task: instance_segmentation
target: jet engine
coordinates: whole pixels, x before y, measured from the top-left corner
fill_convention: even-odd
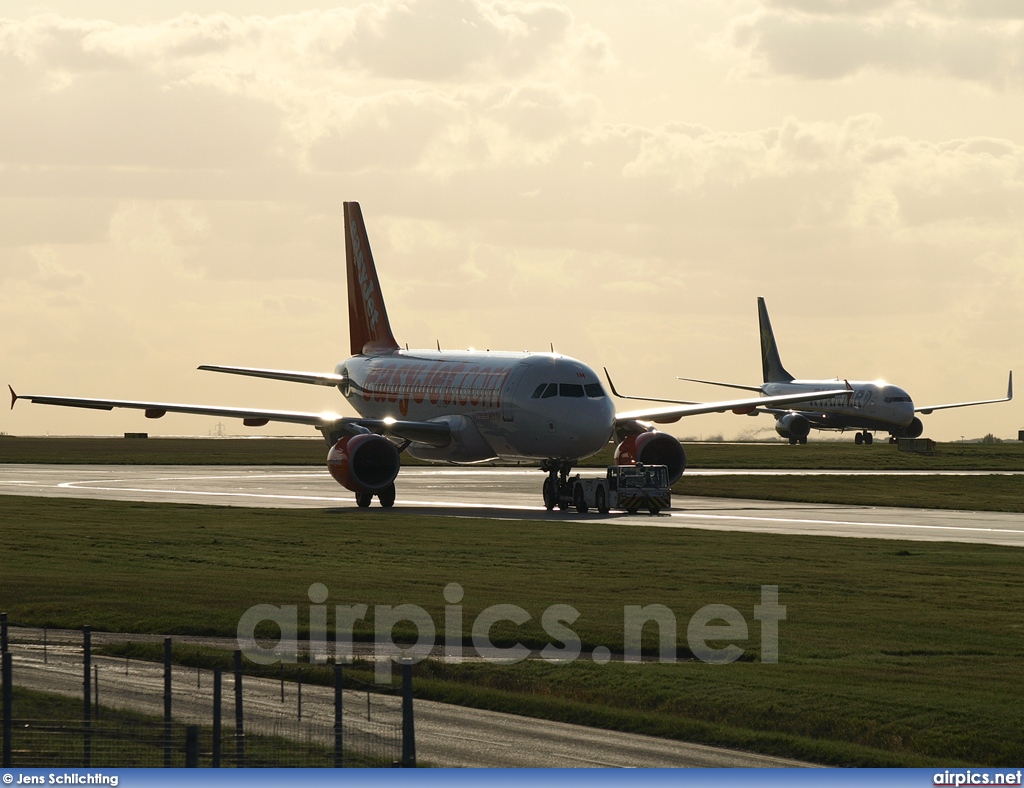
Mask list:
[[[391,485],[400,470],[399,451],[390,441],[380,435],[367,433],[343,437],[329,450],[327,466],[330,473],[337,482],[355,493],[377,493]]]
[[[630,434],[615,448],[615,465],[633,465],[639,463],[647,465],[667,465],[671,485],[679,480],[685,470],[686,464],[685,452],[680,442],[673,436],[654,430]]]
[[[918,417],[914,417],[908,425],[898,432],[899,437],[915,438],[920,437],[923,432],[923,423]]]
[[[810,430],[810,422],[806,417],[798,413],[787,413],[776,420],[775,428],[777,433],[783,438],[798,439],[806,438]]]

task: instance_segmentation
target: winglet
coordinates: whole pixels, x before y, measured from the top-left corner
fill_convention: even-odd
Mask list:
[[[602,367],[608,380],[613,395],[617,397],[624,398],[616,389],[609,373],[606,367]]]
[[[10,383],[8,387],[11,395],[11,409],[12,411],[16,402],[19,398],[13,389]]]
[[[400,349],[391,331],[360,207],[357,202],[344,202],[344,209],[349,312],[350,345],[352,355],[390,353]]]
[[[1012,371],[1012,369],[1009,373],[1008,386],[1007,397],[1007,401],[1012,400],[1013,396]]]

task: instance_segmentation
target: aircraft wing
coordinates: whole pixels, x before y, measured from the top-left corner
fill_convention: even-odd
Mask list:
[[[343,384],[347,379],[343,376],[332,373],[314,373],[283,370],[277,370],[215,365],[199,365],[199,370],[220,372],[224,373],[319,385],[336,386]]]
[[[617,424],[635,421],[650,421],[658,423],[671,423],[688,416],[731,411],[738,414],[749,414],[760,408],[781,406],[850,393],[846,388],[830,390],[807,392],[769,397],[761,397],[702,403],[681,404],[670,406],[644,409],[620,413],[615,416]]]
[[[686,381],[736,389],[758,392],[762,391],[762,387],[746,385],[699,379],[694,379],[678,376],[677,377],[678,380]]]
[[[1012,370],[1009,374],[1007,394],[1004,398],[957,403],[946,404],[922,407],[915,407],[915,413],[929,414],[936,410],[956,408],[970,406],[1003,402],[1012,400],[1013,395],[1012,378]]]
[[[438,446],[447,446],[451,439],[449,424],[441,422],[426,422],[346,417],[330,412],[316,413],[261,409],[249,409],[219,406],[206,406],[183,404],[83,398],[43,395],[19,395],[9,386],[11,397],[11,409],[20,398],[38,404],[105,410],[120,408],[143,410],[147,418],[159,418],[170,412],[242,419],[246,426],[260,427],[272,421],[313,426],[329,434],[338,432],[356,434],[367,432],[392,435],[401,439]]]

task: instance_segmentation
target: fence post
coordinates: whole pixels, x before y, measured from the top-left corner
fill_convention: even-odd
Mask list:
[[[98,679],[98,664],[94,664],[93,667],[94,695],[94,719],[98,722],[100,718],[99,684]]]
[[[43,650],[44,664],[48,664],[48,628],[44,626],[43,639]]]
[[[221,764],[222,700],[222,670],[219,666],[214,668],[213,685],[213,720],[212,767],[219,768]]]
[[[335,711],[334,734],[334,768],[342,768],[344,759],[343,750],[343,669],[341,664],[335,664],[334,671]]]
[[[8,615],[5,611],[0,614],[0,654],[4,654],[8,653]]]
[[[234,650],[234,680],[235,702],[236,736],[236,768],[244,768],[244,722],[242,698],[242,650]]]
[[[297,670],[297,719],[301,722],[302,714],[302,670],[300,666]]]
[[[2,655],[2,679],[3,683],[2,698],[2,715],[3,741],[2,766],[6,768],[11,766],[12,709],[13,694],[12,675],[12,655],[5,651]]]
[[[402,691],[403,695],[402,704],[402,766],[408,768],[416,768],[416,751],[414,727],[412,688],[412,659],[403,657],[402,664]]]
[[[84,625],[83,630],[83,670],[84,674],[83,713],[83,765],[88,768],[91,764],[91,632],[90,625]]]
[[[164,768],[170,768],[172,764],[172,702],[171,698],[172,676],[172,641],[169,637],[164,639],[164,763]]]
[[[199,759],[199,726],[193,725],[186,726],[186,761],[185,766],[188,768],[197,768]]]

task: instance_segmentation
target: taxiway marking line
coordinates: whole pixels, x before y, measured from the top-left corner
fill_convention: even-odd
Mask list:
[[[1021,530],[962,526],[835,520],[804,518],[785,518],[766,516],[725,515],[668,511],[669,517],[682,519],[787,524],[791,525],[852,526],[871,528],[899,528],[944,531],[955,531],[1020,534]],[[349,503],[349,498],[322,496],[177,490],[153,488],[103,487],[90,486],[82,488],[100,491],[241,498],[318,501],[337,503]],[[403,499],[397,502],[406,505],[455,508],[468,507],[483,509],[509,509],[527,511],[544,511],[544,506],[516,506],[505,504],[472,503],[443,501],[416,501]],[[73,490],[79,485],[94,484],[95,482],[82,481],[61,483],[58,487]],[[655,527],[674,527],[654,521],[649,524]]]

